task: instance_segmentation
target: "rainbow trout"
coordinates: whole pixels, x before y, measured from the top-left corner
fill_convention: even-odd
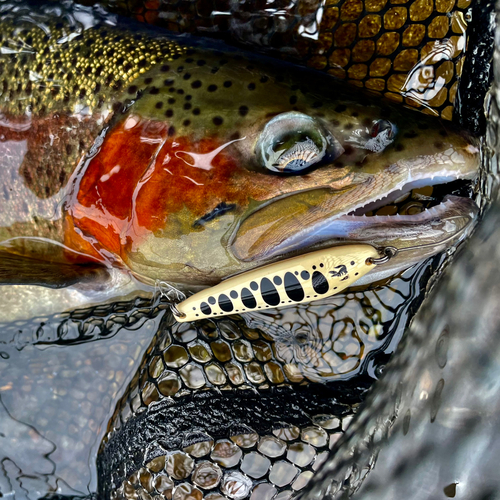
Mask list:
[[[399,199],[412,188],[475,178],[479,151],[466,137],[424,116],[415,115],[342,92],[321,75],[229,50],[201,48],[191,39],[147,32],[129,33],[114,27],[95,24],[80,32],[63,23],[50,28],[50,34],[21,16],[5,14],[0,29],[10,48],[0,55],[2,69],[1,122],[2,191],[0,195],[0,241],[2,252],[16,257],[3,260],[2,282],[29,282],[36,264],[20,265],[20,261],[73,264],[85,275],[85,264],[96,264],[130,273],[139,281],[152,286],[159,279],[189,288],[211,285],[233,274],[315,249],[358,240],[382,246],[389,243],[408,248],[397,263],[364,281],[390,276],[462,238],[478,210],[470,199],[454,196],[415,217],[365,217],[366,213]],[[47,274],[47,267],[31,281],[61,287],[69,282],[57,268]]]

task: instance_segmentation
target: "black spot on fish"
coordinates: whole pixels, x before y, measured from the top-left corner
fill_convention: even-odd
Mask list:
[[[301,278],[304,280],[308,280],[310,277],[310,273],[307,271],[305,270],[301,272]]]
[[[219,70],[221,68],[217,67],[213,67],[211,70],[212,75],[213,74],[216,74]]]
[[[208,92],[215,92],[217,89],[217,85],[213,84],[212,84],[208,86],[207,89]]]
[[[175,130],[176,131],[174,126],[170,126],[168,130],[168,136],[172,136],[175,134]]]
[[[237,206],[234,204],[227,204],[223,202],[217,205],[212,211],[206,214],[193,223],[193,227],[197,228],[202,226],[208,222],[234,209]]]
[[[199,80],[195,80],[197,81],[192,82],[191,87],[194,89],[200,88],[202,86],[202,82]]]
[[[190,101],[192,98],[192,96],[188,94],[189,95],[186,95],[184,99],[187,101]]]
[[[129,87],[127,91],[128,91],[129,94],[136,94],[138,89],[137,86],[133,85]]]
[[[312,286],[316,293],[320,294],[324,294],[328,292],[329,286],[329,285],[324,275],[318,271],[315,271],[312,276]]]
[[[185,102],[183,106],[184,110],[190,110],[192,108],[192,104],[188,102],[186,104]]]
[[[184,80],[189,80],[191,78],[191,74],[189,73],[185,73],[183,77]]]
[[[253,294],[247,288],[243,288],[241,292],[241,299],[244,306],[250,309],[254,308],[258,305],[257,304],[256,300]]]
[[[405,148],[403,144],[399,143],[395,146],[395,150],[399,152],[404,150]]]
[[[227,88],[231,87],[232,85],[232,81],[225,81],[223,84],[224,87]]]
[[[287,272],[284,278],[285,290],[288,297],[292,300],[298,302],[304,299],[305,294],[303,289],[300,283],[296,277],[291,273]]]
[[[230,299],[227,295],[223,294],[221,294],[218,300],[218,304],[222,311],[227,312],[231,312],[234,308],[232,303]]]
[[[184,94],[184,90],[182,89],[178,89],[177,92],[177,94],[181,94],[180,95]]]
[[[172,115],[174,114],[172,109],[169,109],[165,112],[165,116],[170,118],[170,117],[174,116]]]
[[[271,306],[277,306],[280,302],[280,297],[275,287],[272,283],[268,278],[263,278],[261,282],[261,294],[263,299],[267,304]]]
[[[228,138],[232,141],[240,139],[240,137],[241,137],[239,132],[237,131],[235,132]]]
[[[144,82],[147,85],[151,84],[153,80],[151,77],[149,77],[145,79]]]
[[[197,61],[197,65],[200,66],[200,67],[205,65],[206,63],[206,61],[202,59],[201,59]]]
[[[248,84],[247,88],[252,91],[255,90],[256,86],[256,84],[252,82],[253,83]]]
[[[190,63],[194,62],[194,59],[190,57],[185,60],[187,61],[185,62]]]
[[[164,81],[164,86],[170,87],[169,86],[173,85],[174,81],[173,79],[167,79],[165,80]]]
[[[345,105],[341,104],[339,105],[335,108],[335,112],[341,113],[346,111],[347,107]]]
[[[206,302],[202,302],[200,305],[201,312],[206,315],[212,314],[211,313],[212,311],[210,307]]]
[[[194,116],[195,115],[200,115],[200,112],[201,114],[200,108],[194,108],[192,112]]]
[[[167,102],[172,105],[173,104],[176,102],[176,99],[171,97],[172,98],[169,98]]]
[[[405,133],[404,136],[404,137],[409,138],[414,138],[418,137],[417,131],[411,130],[410,131]]]
[[[248,114],[249,108],[247,106],[243,105],[239,107],[239,114],[242,116],[246,116]]]
[[[388,118],[391,116],[391,112],[390,108],[384,107],[380,110],[380,116],[383,118]]]
[[[183,121],[183,126],[188,127],[191,123],[192,122],[188,119],[187,119]]]
[[[214,125],[218,126],[222,125],[223,121],[222,117],[217,116],[215,117],[214,117],[212,121],[213,121]]]
[[[266,83],[269,79],[268,77],[264,75],[264,76],[261,77],[260,80],[261,83]]]

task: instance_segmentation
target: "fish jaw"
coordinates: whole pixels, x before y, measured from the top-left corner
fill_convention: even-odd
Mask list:
[[[371,217],[347,215],[334,219],[330,225],[315,234],[319,245],[315,245],[310,235],[307,242],[309,246],[320,247],[349,242],[367,242],[378,248],[395,247],[399,252],[387,262],[378,266],[358,281],[356,285],[363,286],[390,277],[427,258],[432,256],[465,239],[472,231],[480,211],[474,201],[466,197],[447,195],[441,204],[414,215],[376,216]]]
[[[477,149],[469,144],[460,147],[451,147],[444,151],[429,155],[421,155],[414,158],[398,160],[377,172],[355,172],[351,186],[342,191],[335,192],[324,190],[316,195],[316,201],[313,206],[308,199],[314,199],[311,193],[304,193],[280,200],[252,214],[241,224],[231,243],[231,249],[236,258],[245,262],[263,261],[276,258],[285,254],[304,250],[305,237],[321,230],[322,226],[330,224],[333,220],[354,212],[359,213],[390,202],[395,199],[402,193],[417,187],[447,183],[459,179],[472,179],[477,175],[478,163]]]

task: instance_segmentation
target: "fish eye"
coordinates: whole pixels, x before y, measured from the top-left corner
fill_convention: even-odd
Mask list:
[[[323,124],[318,120],[305,114],[297,112],[288,112],[276,116],[267,123],[256,144],[256,153],[259,161],[262,166],[273,172],[294,174],[303,172],[312,166],[333,161],[343,154],[344,150],[338,141],[328,132]]]

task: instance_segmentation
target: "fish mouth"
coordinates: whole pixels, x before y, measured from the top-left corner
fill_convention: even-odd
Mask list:
[[[350,189],[337,193],[318,190],[316,197],[319,201],[319,207],[296,194],[289,198],[299,197],[294,202],[286,204],[286,199],[282,201],[282,215],[266,221],[266,206],[261,214],[257,211],[242,222],[231,243],[232,254],[241,261],[256,263],[275,261],[291,256],[337,245],[353,243],[367,243],[379,248],[393,246],[401,251],[396,258],[378,268],[378,280],[388,277],[448,248],[468,235],[473,227],[479,211],[471,196],[471,180],[477,175],[477,166],[471,162],[468,168],[455,169],[451,165],[425,172],[414,171],[410,168],[400,181],[392,184],[392,189],[381,189],[349,205],[345,210],[324,210],[319,214],[328,197],[339,201],[349,195]],[[424,200],[416,210],[408,210],[406,201],[406,210],[401,210],[401,199],[414,199],[414,192]],[[351,189],[361,192],[368,190],[374,180],[367,179]],[[431,197],[420,194],[427,189],[435,190],[435,194]],[[368,273],[366,282],[374,281],[375,273]],[[398,170],[391,165],[385,171]],[[274,214],[281,212],[274,207]],[[399,207],[392,204],[399,201]],[[336,205],[330,201],[329,206]]]

